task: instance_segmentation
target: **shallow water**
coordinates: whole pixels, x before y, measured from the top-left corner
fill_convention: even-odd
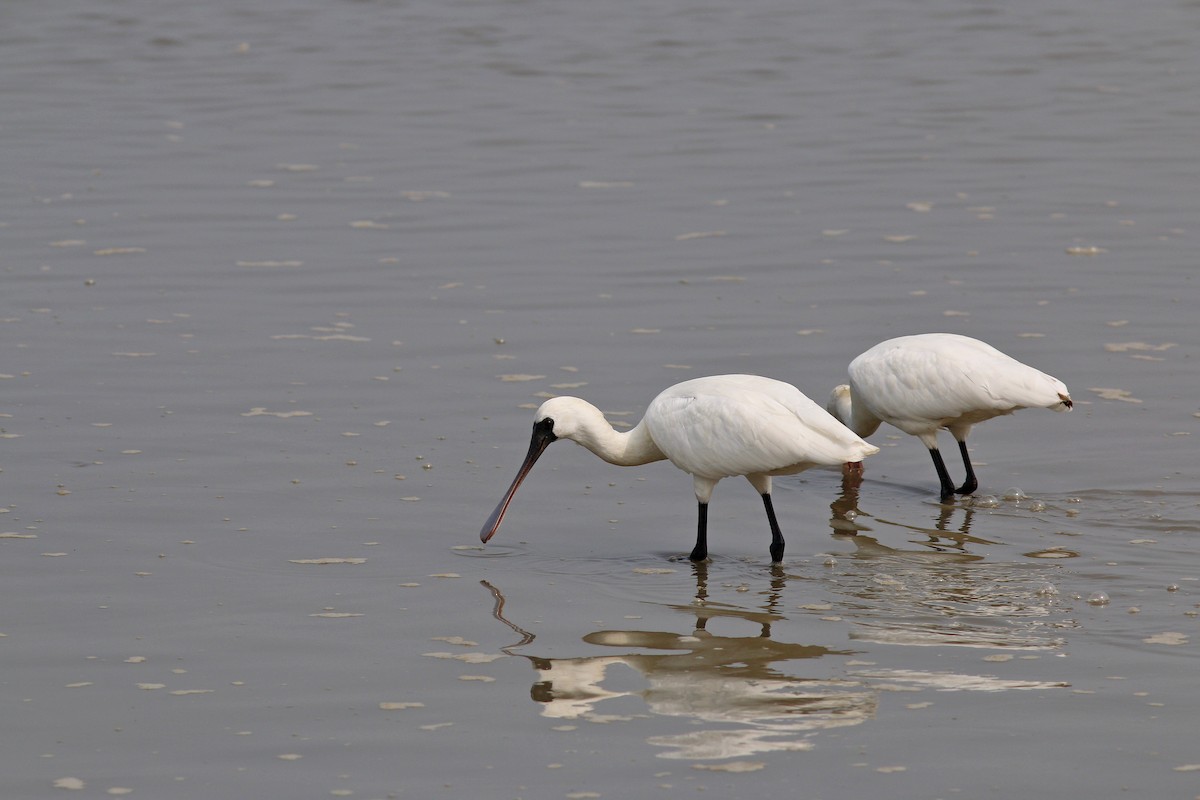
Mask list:
[[[803,787],[804,797],[1200,797],[1195,737],[1200,507],[1196,462],[1195,242],[1200,8],[1190,3],[964,6],[960,4],[652,5],[382,2],[230,4],[101,0],[7,7],[0,42],[0,138],[9,186],[0,213],[0,572],[4,796],[267,797],[645,797],[697,792],[751,798]],[[1028,411],[981,426],[971,439],[982,485],[976,500],[940,506],[932,467],[918,442],[885,428],[857,491],[827,471],[776,480],[775,503],[789,546],[783,566],[770,567],[761,503],[741,480],[719,485],[710,512],[710,564],[687,563],[696,514],[689,479],[666,464],[619,470],[563,444],[545,454],[486,548],[476,534],[522,458],[533,409],[546,394],[577,393],[628,425],[662,387],[693,376],[746,371],[791,381],[821,402],[854,355],[887,336],[930,330],[970,333],[1066,381],[1077,403],[1071,415]]]

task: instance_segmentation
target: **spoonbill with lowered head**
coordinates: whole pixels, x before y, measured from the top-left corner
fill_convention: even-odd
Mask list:
[[[1039,407],[1068,412],[1074,405],[1064,382],[1016,360],[980,340],[956,334],[930,333],[893,338],[876,345],[855,358],[848,367],[849,384],[837,386],[831,394],[827,410],[861,437],[872,435],[883,421],[919,438],[929,450],[941,484],[941,497],[944,503],[956,493],[967,495],[976,491],[978,483],[965,442],[974,424],[1024,408]],[[967,472],[963,485],[955,489],[938,448],[936,434],[940,428],[948,429],[956,440]]]
[[[782,561],[785,545],[771,501],[772,476],[794,474],[815,466],[830,466],[859,461],[879,450],[858,437],[795,387],[779,381],[753,375],[724,375],[692,379],[667,388],[652,401],[641,421],[628,432],[615,431],[596,407],[577,397],[557,397],[546,401],[536,412],[529,452],[511,485],[482,528],[480,538],[485,543],[495,534],[517,489],[547,446],[558,439],[571,439],[613,465],[633,466],[667,459],[693,477],[698,509],[697,538],[689,559],[699,561],[707,558],[707,508],[714,487],[722,478],[743,475],[762,496],[771,531],[770,554],[774,562]]]

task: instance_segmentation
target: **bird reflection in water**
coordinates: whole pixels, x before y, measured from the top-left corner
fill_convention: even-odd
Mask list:
[[[907,524],[868,515],[858,509],[858,480],[855,476],[846,476],[840,496],[832,503],[830,525],[836,537],[854,545],[848,566],[840,566],[835,590],[848,598],[841,615],[856,626],[850,633],[851,640],[919,646],[951,646],[1019,650],[1053,650],[1064,646],[1062,631],[1074,624],[1061,616],[1056,591],[1047,578],[1055,568],[1020,562],[990,562],[967,549],[971,545],[988,546],[996,543],[970,534],[975,510],[968,506],[940,504],[932,527]],[[898,528],[922,536],[908,541],[915,549],[890,547],[868,533],[873,529],[864,519],[882,527]],[[955,529],[950,524],[959,512],[963,516]]]
[[[854,651],[783,642],[772,639],[772,625],[786,619],[776,611],[787,578],[781,567],[772,568],[767,601],[759,611],[707,600],[708,563],[693,564],[698,590],[693,604],[666,606],[695,619],[692,631],[597,630],[582,637],[587,643],[616,650],[615,654],[574,658],[542,658],[512,651],[533,641],[533,635],[508,620],[503,612],[504,598],[498,589],[483,581],[495,599],[494,616],[520,634],[521,640],[503,651],[526,658],[540,674],[530,693],[545,717],[603,722],[625,721],[633,717],[601,713],[600,703],[630,696],[640,697],[653,714],[686,718],[716,725],[682,734],[649,737],[649,743],[666,749],[661,758],[718,759],[775,751],[811,750],[809,737],[822,730],[860,724],[876,713],[878,692],[859,681],[833,677],[799,677],[793,673],[825,656],[852,656]],[[646,682],[640,690],[609,689],[603,685],[615,665],[635,669]],[[747,622],[754,632],[747,635],[719,635],[706,630],[711,619]]]
[[[924,552],[933,553],[960,554],[964,561],[981,560],[982,556],[967,553],[967,544],[990,545],[996,543],[970,534],[976,509],[966,505],[938,504],[932,527],[915,525],[879,518],[875,518],[859,509],[859,491],[862,480],[861,473],[847,473],[843,475],[841,494],[830,504],[831,517],[829,523],[835,535],[853,536],[873,530],[864,520],[876,519],[877,524],[901,528],[927,537],[924,541],[911,541],[924,547]],[[865,536],[862,542],[851,540],[857,546],[862,545],[870,555],[872,547],[880,546],[875,538]],[[960,511],[963,519],[955,528],[950,527],[952,522]],[[902,552],[885,548],[888,552],[897,553]]]
[[[819,732],[861,724],[875,716],[881,691],[993,691],[1062,689],[1064,683],[916,668],[909,657],[900,669],[842,660],[833,668],[823,657],[856,655],[859,651],[777,641],[772,631],[788,619],[779,609],[790,576],[779,563],[771,566],[756,609],[710,600],[708,588],[709,562],[691,563],[697,589],[692,603],[664,606],[695,620],[689,631],[596,630],[583,636],[583,642],[615,651],[611,654],[570,658],[546,658],[518,652],[536,637],[507,618],[502,591],[482,580],[494,599],[493,616],[521,637],[502,652],[527,659],[539,675],[530,692],[546,718],[604,723],[637,720],[647,714],[605,712],[629,707],[613,701],[638,697],[651,713],[700,723],[684,734],[650,736],[647,743],[664,748],[660,758],[723,759],[770,752],[810,750]],[[971,534],[972,508],[941,506],[931,527],[900,524],[859,511],[857,477],[847,475],[841,495],[830,505],[833,538],[853,544],[853,552],[832,564],[836,578],[823,582],[840,600],[809,612],[829,615],[850,625],[849,640],[915,646],[959,646],[1008,650],[1051,650],[1063,647],[1062,628],[1072,627],[1047,585],[1044,566],[986,561],[967,546],[993,544]],[[913,549],[889,547],[870,534],[872,526],[897,528],[922,535]],[[720,634],[707,630],[714,619],[750,629],[745,635]],[[641,689],[628,689],[619,667],[631,667],[644,681]],[[956,511],[964,512],[957,529],[950,528]]]

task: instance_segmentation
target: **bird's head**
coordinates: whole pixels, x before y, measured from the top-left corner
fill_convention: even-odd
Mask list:
[[[598,425],[608,426],[601,412],[593,406],[579,398],[567,396],[561,396],[547,400],[540,406],[535,415],[535,432],[540,425],[550,434],[551,440],[564,439],[581,442],[587,431],[593,429]]]
[[[603,415],[595,408],[581,399],[573,397],[556,397],[544,402],[536,411],[528,452],[510,487],[484,525],[480,533],[481,540],[486,542],[495,534],[516,491],[546,448],[555,441],[562,438],[580,442],[586,437],[590,425],[594,425],[597,419],[603,422]]]
[[[480,533],[481,541],[486,542],[495,534],[516,491],[546,448],[552,443],[560,439],[568,439],[584,445],[594,440],[596,430],[611,430],[600,411],[590,404],[578,398],[565,396],[550,399],[543,403],[536,412],[528,452],[509,489],[486,521]]]

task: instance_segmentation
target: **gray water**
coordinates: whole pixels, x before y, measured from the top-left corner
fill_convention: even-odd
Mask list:
[[[0,13],[0,471],[0,792],[6,797],[253,797],[752,798],[1199,797],[1200,525],[1197,430],[1196,234],[1200,203],[1200,6],[1193,2],[819,3],[313,2],[71,1],[6,5]],[[567,444],[549,449],[486,548],[476,534],[524,455],[533,410],[546,395],[579,394],[628,426],[662,387],[697,375],[752,371],[792,382],[821,403],[854,355],[888,336],[936,329],[971,334],[1066,381],[1077,404],[1071,415],[1029,410],[979,426],[971,441],[982,485],[976,500],[940,506],[930,460],[918,442],[885,427],[857,492],[829,471],[776,480],[775,502],[789,545],[783,567],[770,568],[761,503],[740,479],[719,485],[710,511],[710,564],[687,563],[696,515],[690,480],[666,463],[621,470]]]

